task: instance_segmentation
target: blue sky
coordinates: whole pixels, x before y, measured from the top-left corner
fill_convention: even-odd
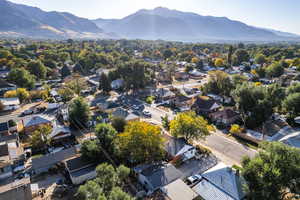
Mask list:
[[[78,16],[92,19],[99,18],[121,18],[133,13],[142,8],[151,9],[160,6],[183,11],[188,11],[197,13],[201,15],[224,16],[234,20],[238,20],[254,26],[277,29],[280,30],[300,34],[300,0],[10,0],[13,2],[20,3],[28,5],[35,6],[47,11],[67,11]]]

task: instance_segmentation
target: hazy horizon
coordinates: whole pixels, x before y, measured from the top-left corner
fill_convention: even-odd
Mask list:
[[[283,1],[279,0],[254,0],[250,1],[234,0],[187,0],[183,1],[177,0],[154,0],[150,1],[144,0],[112,0],[108,1],[100,0],[44,0],[40,1],[36,0],[9,0],[12,2],[38,7],[46,11],[52,11],[69,12],[77,16],[92,19],[102,18],[105,19],[119,19],[127,16],[141,9],[152,9],[156,7],[164,7],[186,12],[193,12],[201,15],[205,15],[221,17],[227,17],[232,20],[237,20],[256,27],[269,28],[291,33],[300,34],[300,20],[300,14],[298,10],[300,7],[300,1],[288,0]]]

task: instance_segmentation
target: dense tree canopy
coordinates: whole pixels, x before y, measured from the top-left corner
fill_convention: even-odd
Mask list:
[[[297,194],[299,198],[300,184],[300,152],[298,149],[290,147],[278,142],[274,142],[272,143],[264,143],[260,145],[262,149],[257,156],[252,159],[248,158],[244,159],[243,164],[243,177],[247,180],[249,187],[249,192],[250,199],[256,200],[257,199],[263,199],[278,200],[291,199],[296,198]]]
[[[188,141],[202,139],[211,134],[208,132],[210,131],[208,122],[202,117],[195,114],[195,112],[184,112],[186,113],[181,113],[176,115],[175,119],[173,119],[170,123],[170,132],[173,136],[178,137],[182,136],[183,137]]]
[[[82,128],[87,126],[87,124],[90,118],[90,109],[88,105],[85,100],[81,97],[76,97],[71,103],[69,107],[69,118],[71,126],[76,129]]]
[[[31,89],[32,88],[33,88],[35,83],[35,79],[34,75],[31,75],[26,69],[22,68],[17,68],[19,69],[12,69],[10,73],[9,74],[8,79],[12,82],[16,84],[17,86]]]
[[[125,127],[124,132],[118,135],[117,141],[117,145],[122,156],[130,161],[135,163],[139,163],[155,161],[161,160],[163,153],[163,139],[160,128],[157,126],[152,125],[146,122],[129,122]]]

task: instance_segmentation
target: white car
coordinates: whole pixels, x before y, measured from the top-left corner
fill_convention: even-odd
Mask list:
[[[146,117],[150,117],[148,118],[152,117],[151,113],[148,111],[143,111],[143,115]]]
[[[187,184],[190,185],[191,185],[198,182],[202,179],[202,176],[197,174],[195,175],[193,175],[187,178]]]

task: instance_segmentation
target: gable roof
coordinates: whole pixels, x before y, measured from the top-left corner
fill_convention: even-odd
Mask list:
[[[0,81],[0,89],[7,88],[15,88],[16,86],[16,85],[9,83],[6,81],[2,79]]]
[[[226,109],[215,112],[211,114],[213,117],[218,118],[228,119],[238,116],[238,115],[239,114],[231,109],[227,108]]]
[[[75,156],[77,154],[76,147],[72,147],[55,153],[48,154],[38,158],[33,158],[32,161],[32,168],[35,170],[46,167],[49,167],[64,160],[68,159]]]
[[[0,146],[0,157],[4,156],[8,156],[9,155],[8,144],[6,143],[1,145]]]
[[[11,135],[1,136],[0,139],[0,143],[5,142],[13,142],[18,140],[18,135],[17,134],[13,134]]]
[[[198,96],[194,99],[193,100],[193,107],[196,107],[201,110],[206,111],[211,110],[215,108],[219,107],[219,104],[214,100],[208,97],[202,96]]]
[[[27,127],[34,126],[42,124],[50,123],[52,122],[48,119],[42,116],[38,116],[40,115],[36,116],[32,116],[34,117],[24,119],[24,127]]]
[[[154,189],[159,188],[168,184],[182,177],[182,173],[178,170],[171,164],[163,165],[165,164],[155,164],[151,165],[141,171],[141,174],[145,176],[147,179],[152,185]]]
[[[117,108],[112,114],[113,116],[122,118],[126,120],[132,120],[137,119],[140,117],[138,116],[133,113],[131,113],[126,110],[122,108]]]
[[[8,123],[6,122],[2,122],[4,123],[0,123],[0,132],[4,131],[8,131],[9,130]]]
[[[205,179],[202,184],[201,181],[197,186],[200,192],[200,195],[207,200],[210,199],[216,199],[215,194],[218,194],[218,196],[223,196],[223,197],[219,199],[230,199],[239,200],[244,198],[246,194],[244,185],[246,184],[245,180],[241,176],[236,174],[231,168],[222,163],[219,163],[219,164],[203,173],[202,176]],[[215,198],[206,198],[203,196],[209,196]],[[228,198],[223,198],[226,196]]]
[[[179,151],[187,144],[186,140],[183,138],[176,138],[168,135],[164,135],[165,139],[166,137],[166,142],[164,147],[165,151],[166,151],[172,156],[176,156]]]
[[[84,168],[94,165],[94,163],[89,161],[84,160],[84,159],[81,155],[80,157],[76,157],[68,159],[65,163],[66,163],[66,167],[67,167],[69,171],[76,171],[81,169]]]

